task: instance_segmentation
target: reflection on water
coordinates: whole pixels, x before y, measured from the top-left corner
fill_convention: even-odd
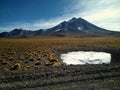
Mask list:
[[[60,56],[64,63],[68,64],[67,65],[71,64],[75,65],[79,64],[83,65],[84,64],[100,64],[104,63],[109,64],[111,61],[111,54],[109,53],[101,52],[87,51],[75,51],[77,52],[72,51],[74,52],[69,52],[64,54],[60,54],[62,55]]]

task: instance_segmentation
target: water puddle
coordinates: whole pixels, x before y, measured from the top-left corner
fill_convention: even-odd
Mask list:
[[[72,51],[74,52],[70,52],[63,54],[61,54],[60,57],[63,61],[65,63],[68,65],[72,64],[75,65],[82,64],[80,65],[89,64],[103,64],[101,63],[109,64],[111,61],[111,54],[110,53],[102,52],[87,51],[75,51],[77,52]]]

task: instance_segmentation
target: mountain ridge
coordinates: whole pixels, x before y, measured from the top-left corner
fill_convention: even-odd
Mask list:
[[[119,36],[120,34],[120,32],[112,31],[110,31],[106,29],[99,27],[89,22],[82,18],[77,18],[73,17],[73,18],[67,21],[64,21],[57,25],[51,28],[46,29],[46,31],[43,29],[38,30],[34,31],[28,30],[19,29],[15,29],[9,32],[4,32],[0,33],[0,37],[23,37],[23,38],[27,37],[42,36],[57,36],[61,37],[66,36],[70,36],[85,37],[91,37],[106,36]]]

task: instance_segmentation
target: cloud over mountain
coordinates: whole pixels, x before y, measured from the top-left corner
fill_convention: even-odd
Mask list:
[[[111,31],[104,29],[93,24],[89,22],[82,18],[75,18],[75,17],[67,21],[63,21],[57,25],[51,28],[45,29],[40,29],[35,31],[20,29],[15,29],[9,32],[6,32],[0,33],[0,37],[29,37],[44,36],[56,36],[63,37],[67,36],[78,37],[100,37],[105,36],[103,37],[108,36],[119,36],[120,34],[119,32]]]
[[[22,22],[21,20],[15,21],[15,20],[8,22],[4,22],[0,24],[0,32],[3,31],[9,31],[12,29],[17,28],[15,27],[26,29],[36,30],[42,28],[46,29],[49,28],[50,28],[60,23],[61,22],[66,20],[66,21],[73,17],[80,17],[84,18],[89,21],[96,25],[101,27],[104,28],[111,30],[120,31],[120,11],[119,7],[120,5],[119,0],[99,0],[101,1],[95,0],[68,0],[70,1],[65,0],[57,1],[53,0],[54,2],[55,3],[50,3],[49,0],[46,4],[46,1],[42,0],[41,1],[37,0],[36,0],[36,4],[35,2],[28,1],[30,2],[27,4],[34,3],[33,4],[33,5],[31,4],[31,6],[30,5],[26,6],[27,9],[30,9],[30,7],[33,6],[33,8],[34,9],[29,10],[25,11],[29,13],[31,12],[32,13],[27,16],[24,16],[21,14],[22,16],[20,17],[25,17],[25,20],[24,18]],[[36,10],[34,10],[40,7],[40,11]],[[21,12],[22,12],[23,8],[22,6],[21,8]],[[48,9],[50,8],[50,10],[48,11],[44,11]],[[22,3],[26,3],[27,2],[21,1]],[[6,7],[4,8],[8,7],[4,5],[3,8]],[[40,18],[34,19],[34,18],[40,16],[38,17]],[[5,13],[1,12],[0,13],[4,14]],[[55,11],[54,8],[57,8]],[[11,4],[10,2],[7,3]],[[13,16],[16,15],[15,13]],[[44,7],[42,5],[43,3]],[[62,4],[57,4],[60,3]],[[34,17],[33,19],[32,16]],[[19,4],[21,4],[20,2]],[[11,10],[13,10],[12,8]],[[17,8],[16,10],[18,10]],[[20,19],[19,17],[18,19]],[[34,14],[33,12],[34,11]],[[37,13],[39,14],[36,14]],[[57,13],[59,14],[56,14]],[[43,17],[44,16],[46,17]],[[28,19],[30,20],[27,20]]]

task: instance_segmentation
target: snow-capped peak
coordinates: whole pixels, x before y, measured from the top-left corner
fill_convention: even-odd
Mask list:
[[[62,29],[59,29],[55,30],[55,32],[57,32],[61,30]]]

